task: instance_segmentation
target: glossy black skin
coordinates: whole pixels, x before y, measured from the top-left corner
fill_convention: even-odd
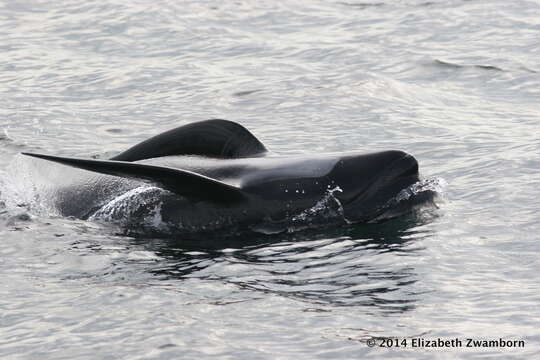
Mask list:
[[[387,205],[401,190],[418,181],[418,163],[413,157],[401,151],[387,151],[367,154],[351,153],[316,155],[279,156],[269,153],[262,143],[241,125],[227,120],[212,119],[179,127],[150,138],[107,161],[57,157],[48,155],[32,154],[27,155],[63,164],[51,169],[48,161],[43,177],[48,178],[50,186],[44,188],[44,197],[51,199],[58,214],[90,220],[109,203],[148,182],[164,189],[145,194],[146,198],[133,209],[127,203],[128,213],[118,215],[127,226],[136,226],[159,206],[161,220],[178,230],[195,231],[233,226],[248,227],[263,222],[279,222],[313,207],[333,190],[333,196],[339,200],[347,220],[353,222],[365,222],[377,219],[387,210]]]
[[[265,156],[256,158],[220,159],[197,156],[171,156],[142,160],[135,162],[187,170],[213,178],[242,189],[246,196],[243,201],[231,203],[193,200],[167,191],[160,192],[156,201],[161,203],[161,215],[163,220],[171,225],[195,231],[200,227],[247,226],[266,221],[280,221],[312,207],[332,189],[339,187],[342,191],[336,191],[333,195],[341,201],[346,219],[353,222],[367,222],[377,217],[386,203],[406,187],[418,181],[418,164],[412,156],[400,151],[387,151],[368,154],[353,153],[334,155]],[[55,196],[55,205],[61,214],[85,219],[90,217],[102,206],[118,196],[143,184],[136,181],[56,165],[62,172],[56,183]],[[147,216],[143,208],[139,210],[140,217]],[[135,224],[140,219],[132,219]]]

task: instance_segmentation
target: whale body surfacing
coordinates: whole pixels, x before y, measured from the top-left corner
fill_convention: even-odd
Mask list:
[[[269,152],[264,145],[243,126],[227,120],[214,119],[188,124],[160,134],[138,144],[108,160],[83,159],[30,153],[24,155],[55,162],[74,168],[56,175],[54,206],[61,215],[93,220],[106,218],[132,228],[146,224],[142,219],[159,218],[161,229],[166,228],[168,232],[193,232],[231,228],[239,230],[256,228],[265,223],[281,223],[296,218],[331,198],[339,209],[340,216],[348,222],[372,222],[398,216],[411,210],[411,206],[404,206],[404,202],[396,201],[396,197],[406,189],[419,181],[418,164],[414,157],[404,152],[395,150],[371,153],[353,153],[279,156]]]

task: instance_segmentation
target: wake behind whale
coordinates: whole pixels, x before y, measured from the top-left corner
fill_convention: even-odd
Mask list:
[[[37,199],[60,216],[70,216],[86,220],[111,222],[120,225],[127,234],[175,234],[223,231],[241,232],[247,230],[269,233],[302,229],[308,227],[384,221],[411,212],[416,206],[430,200],[437,193],[437,186],[419,179],[417,160],[407,153],[394,150],[367,154],[356,152],[332,154],[281,156],[269,152],[263,144],[244,127],[231,121],[215,119],[185,125],[158,135],[138,144],[109,160],[82,159],[30,153],[22,154],[65,165],[47,173],[48,186],[40,187],[44,194]]]

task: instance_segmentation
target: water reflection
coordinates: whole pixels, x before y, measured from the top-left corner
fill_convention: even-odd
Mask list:
[[[277,295],[306,302],[316,306],[363,306],[373,308],[385,313],[405,312],[413,309],[423,291],[416,283],[420,280],[408,258],[423,249],[415,244],[419,239],[432,235],[423,225],[427,220],[415,215],[381,224],[351,226],[324,231],[316,230],[270,236],[266,235],[253,235],[249,237],[224,239],[219,241],[208,239],[200,241],[177,239],[134,239],[135,243],[167,260],[148,271],[162,280],[180,280],[197,279],[235,285],[240,289],[260,293]]]

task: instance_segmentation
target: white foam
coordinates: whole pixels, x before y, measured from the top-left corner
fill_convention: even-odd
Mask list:
[[[448,184],[445,180],[439,177],[429,178],[423,179],[413,184],[399,192],[394,199],[390,201],[398,202],[406,200],[423,192],[430,191],[442,195],[445,189]]]
[[[91,221],[101,220],[123,224],[136,225],[140,227],[145,227],[157,230],[167,230],[168,226],[163,220],[161,212],[162,203],[160,194],[165,190],[152,186],[142,186],[131,190],[115,198],[103,206],[88,218]]]

